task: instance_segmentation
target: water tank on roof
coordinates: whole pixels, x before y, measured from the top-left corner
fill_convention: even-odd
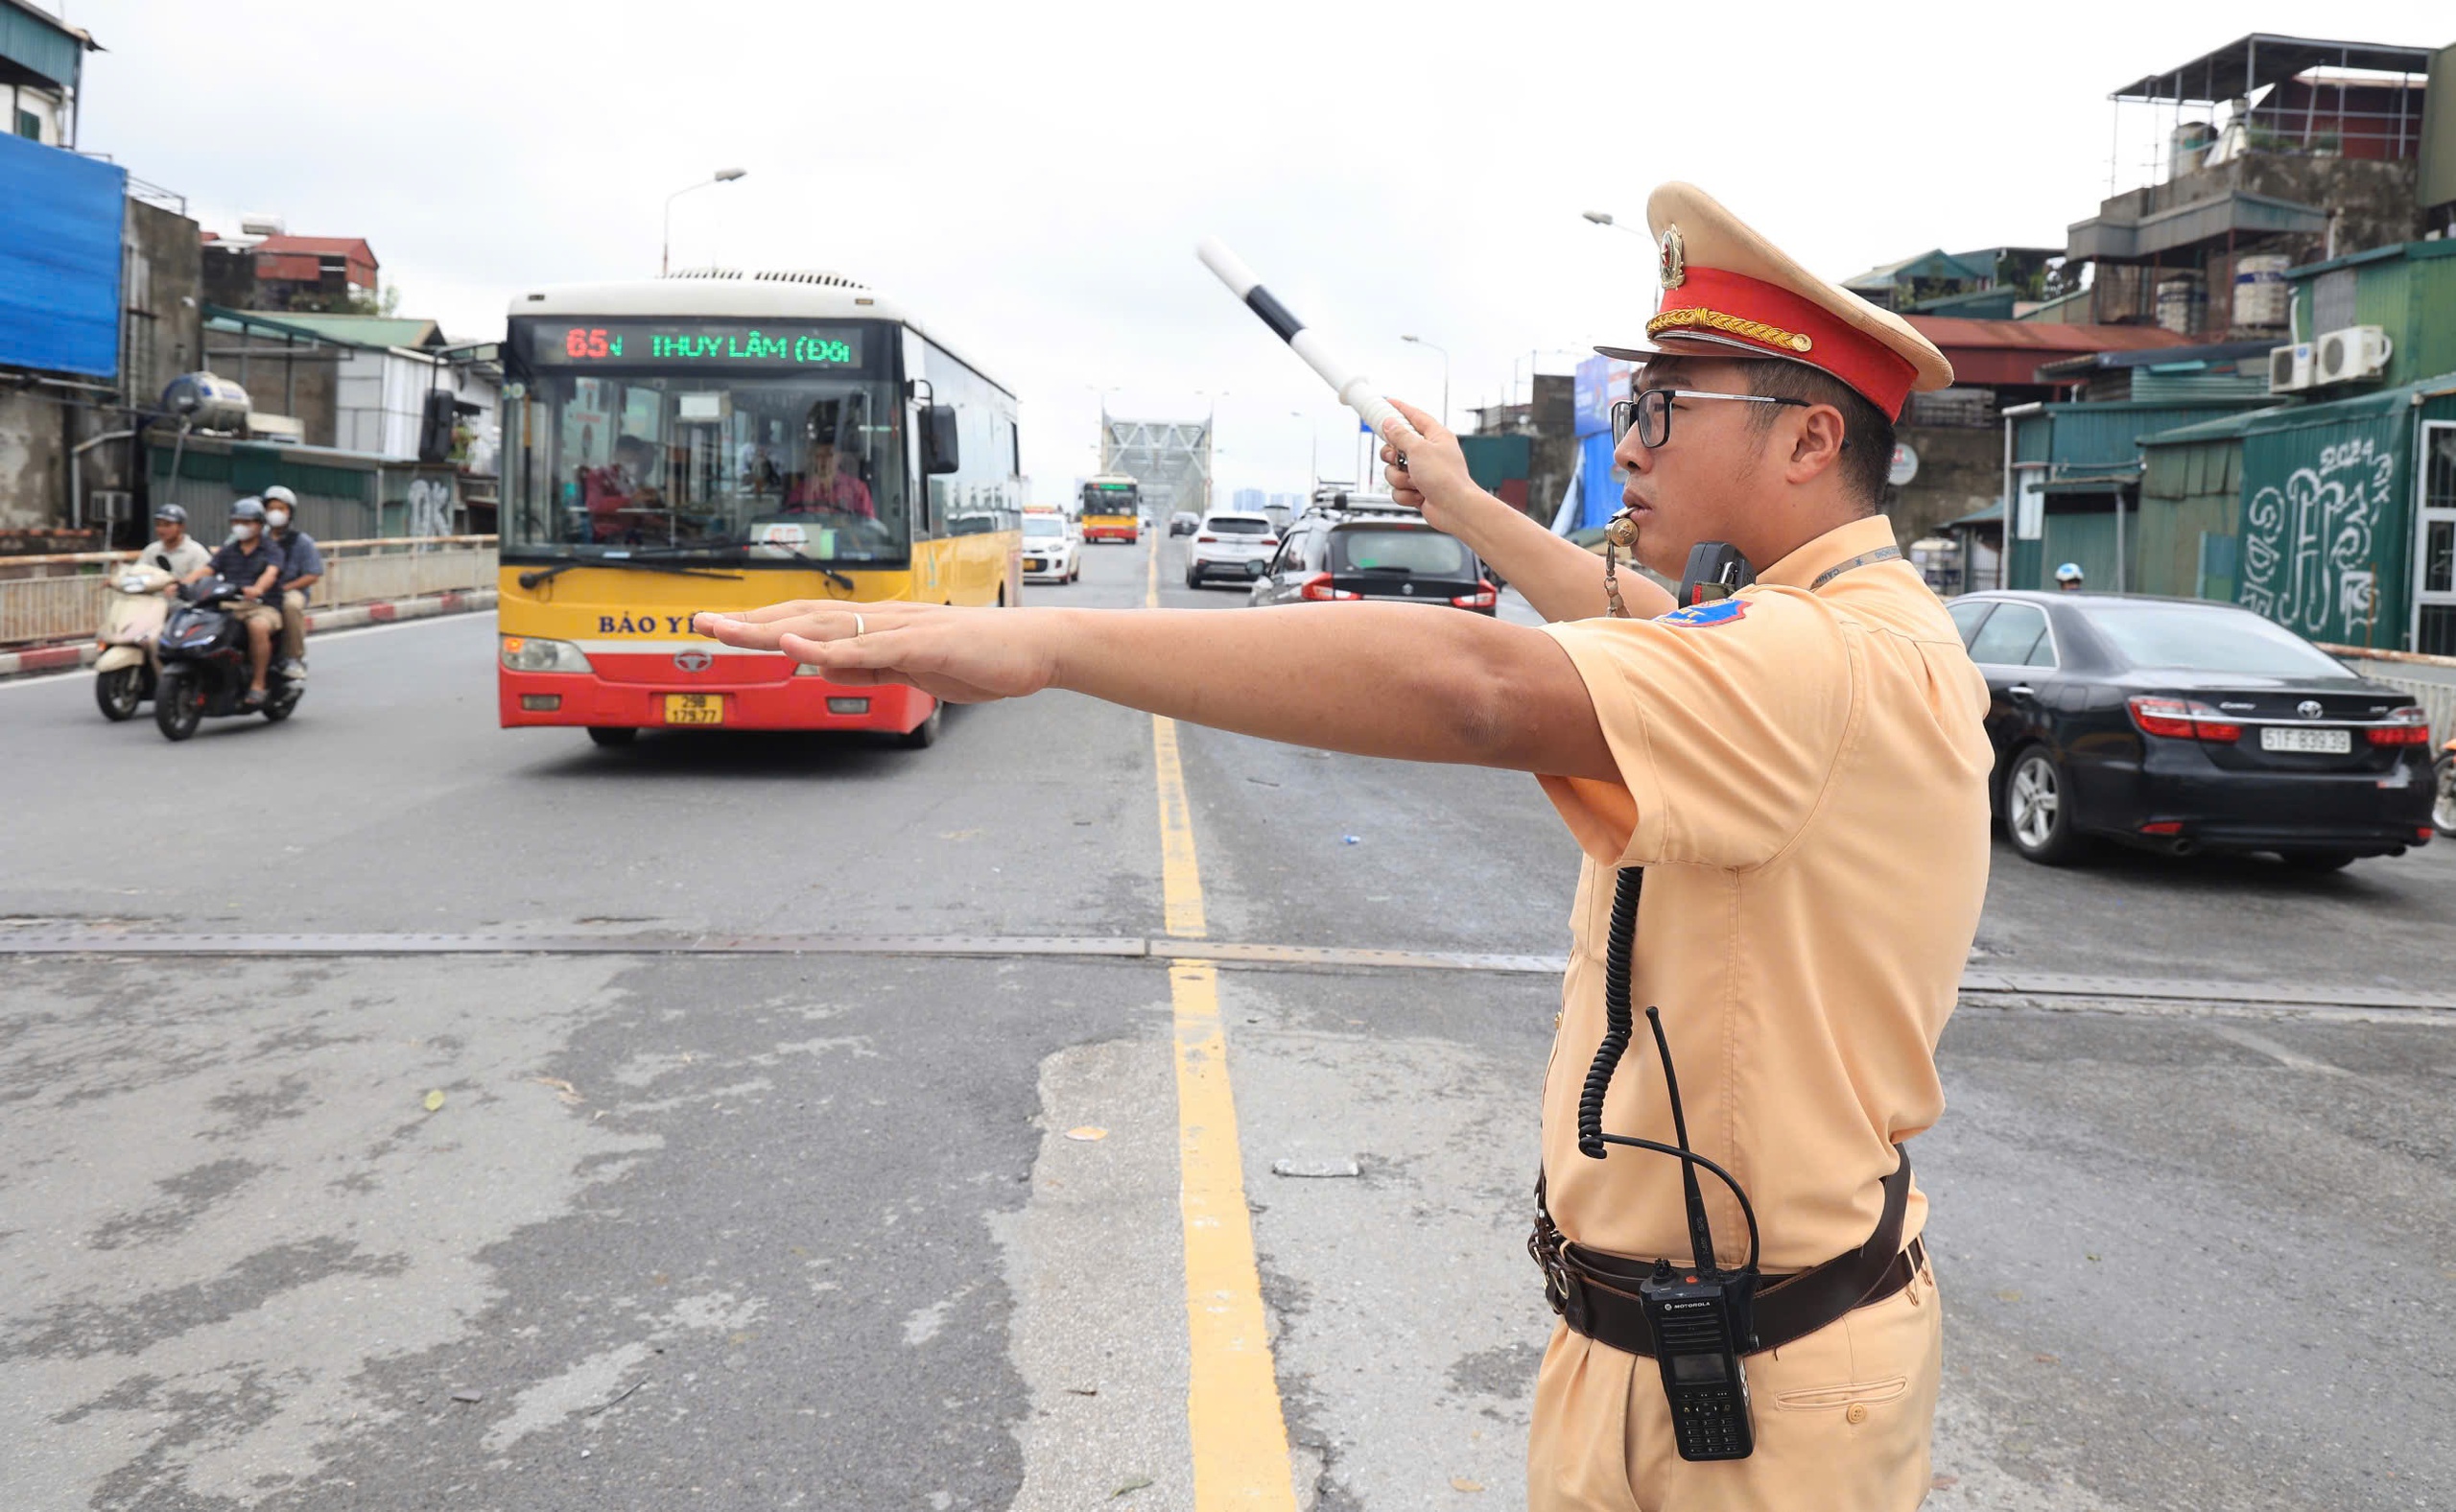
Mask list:
[[[2291,261],[2285,254],[2260,253],[2241,255],[2235,262],[2232,325],[2239,329],[2280,330],[2288,326],[2290,290],[2285,276]]]
[[[248,393],[237,383],[207,370],[184,374],[173,380],[162,392],[161,407],[175,419],[183,420],[189,429],[200,431],[245,432],[251,408]]]
[[[2161,328],[2185,336],[2196,335],[2205,328],[2208,297],[2205,280],[2199,273],[2193,272],[2160,280],[2155,289],[2156,322]]]

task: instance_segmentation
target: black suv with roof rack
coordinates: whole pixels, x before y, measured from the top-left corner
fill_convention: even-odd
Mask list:
[[[1496,610],[1499,590],[1476,554],[1462,542],[1429,524],[1418,509],[1400,505],[1386,495],[1351,490],[1319,489],[1306,511],[1289,523],[1278,551],[1251,590],[1250,603],[1259,606],[1309,602],[1384,601],[1463,608],[1492,616]]]

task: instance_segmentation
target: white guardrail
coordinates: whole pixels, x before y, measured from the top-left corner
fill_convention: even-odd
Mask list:
[[[2406,692],[2428,713],[2434,747],[2456,738],[2456,657],[2372,650],[2345,645],[2324,645],[2324,649],[2353,666],[2360,673]]]
[[[309,593],[311,610],[408,599],[494,586],[497,579],[496,536],[479,535],[319,542],[326,572]],[[111,569],[136,559],[134,551],[0,558],[0,648],[89,638],[103,622],[110,594]]]

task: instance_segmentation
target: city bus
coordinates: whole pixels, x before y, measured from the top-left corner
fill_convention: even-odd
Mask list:
[[[1131,544],[1138,541],[1141,500],[1139,485],[1133,478],[1119,474],[1101,474],[1085,481],[1081,494],[1080,522],[1084,542],[1114,539]]]
[[[504,347],[499,676],[500,724],[583,726],[600,745],[618,745],[653,727],[880,730],[920,747],[938,734],[937,701],[913,688],[836,686],[782,654],[743,652],[691,632],[693,611],[744,609],[791,599],[886,600],[1003,607],[1019,602],[1022,485],[1015,394],[866,286],[831,273],[700,272],[649,280],[540,288],[513,299]]]

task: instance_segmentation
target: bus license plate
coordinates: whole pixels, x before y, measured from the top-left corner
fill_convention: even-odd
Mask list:
[[[713,725],[723,723],[723,699],[720,694],[691,693],[665,695],[665,718],[668,724],[692,725]]]
[[[2277,751],[2341,755],[2350,753],[2351,732],[2345,729],[2317,729],[2287,726],[2263,726],[2261,732],[2261,748],[2265,751]]]

